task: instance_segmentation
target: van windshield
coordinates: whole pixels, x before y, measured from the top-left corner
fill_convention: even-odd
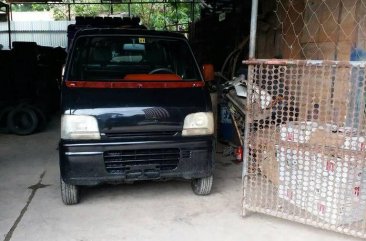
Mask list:
[[[147,81],[152,80],[157,81],[161,80],[168,81],[196,81],[201,79],[197,66],[191,51],[186,41],[178,39],[134,36],[104,36],[92,37],[88,36],[78,38],[71,58],[68,80],[77,81],[142,81]]]

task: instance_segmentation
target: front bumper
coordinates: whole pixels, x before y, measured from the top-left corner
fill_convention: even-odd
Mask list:
[[[137,140],[121,141],[105,141],[101,140],[97,141],[69,141],[61,140],[59,146],[59,152],[61,176],[66,183],[77,185],[96,185],[104,183],[117,183],[130,182],[142,180],[186,179],[191,179],[205,177],[212,175],[214,163],[214,140],[212,136],[207,137],[176,137],[172,139],[141,141]],[[148,152],[155,153],[158,150],[176,150],[176,167],[167,170],[151,162],[131,162],[133,166],[126,169],[111,172],[108,168],[105,160],[110,153],[129,153],[133,152],[144,153]],[[166,160],[159,160],[163,165]]]

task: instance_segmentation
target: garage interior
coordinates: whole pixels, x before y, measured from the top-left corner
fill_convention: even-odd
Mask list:
[[[365,145],[366,141],[366,51],[366,0],[242,0],[128,1],[35,1],[9,0],[0,3],[0,82],[0,231],[2,240],[197,240],[282,240],[290,237],[294,240],[355,240],[366,237],[366,167]],[[215,81],[205,82],[211,93],[216,125],[216,152],[213,189],[209,196],[194,196],[187,181],[148,182],[90,187],[82,188],[81,204],[65,206],[61,200],[58,144],[60,140],[60,89],[68,45],[68,32],[77,21],[95,21],[91,26],[95,27],[102,20],[127,24],[136,21],[156,29],[182,33],[187,37],[199,65],[212,64],[215,70]],[[44,27],[29,29],[12,19],[17,7],[33,4],[66,7],[65,22],[59,25],[59,29],[48,30]],[[153,25],[141,16],[134,15],[134,5],[154,14],[161,9],[163,17],[175,12],[174,21],[165,20],[161,25]],[[73,9],[80,5],[102,5],[107,11],[97,16],[75,16]],[[189,22],[180,21],[178,12],[182,6],[186,7]],[[48,45],[41,41],[53,35],[61,41]],[[123,6],[124,13],[118,12],[118,5]]]

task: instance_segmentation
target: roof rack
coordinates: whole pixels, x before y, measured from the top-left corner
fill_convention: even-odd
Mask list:
[[[75,26],[80,26],[78,27],[84,26],[102,28],[133,28],[146,29],[146,27],[142,25],[140,25],[140,21],[141,21],[139,17],[122,17],[124,18],[118,17],[86,17],[78,16],[74,18],[76,21]]]

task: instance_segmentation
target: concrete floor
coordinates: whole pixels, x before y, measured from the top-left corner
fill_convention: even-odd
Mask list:
[[[212,194],[206,197],[194,196],[188,182],[141,183],[130,185],[108,186],[84,189],[81,204],[74,206],[66,206],[62,204],[59,192],[59,175],[57,149],[59,123],[55,119],[45,132],[25,137],[0,134],[0,240],[59,241],[146,240],[175,240],[213,240],[223,241],[240,240],[289,240],[293,241],[308,240],[331,241],[354,240],[346,236],[259,214],[253,214],[245,218],[241,217],[241,166],[229,160],[218,160]]]

